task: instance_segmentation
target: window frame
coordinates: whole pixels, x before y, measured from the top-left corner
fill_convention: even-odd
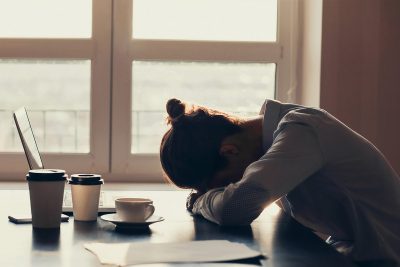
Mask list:
[[[111,170],[114,179],[121,181],[140,182],[163,182],[162,171],[158,154],[131,154],[131,133],[132,129],[131,118],[132,62],[136,60],[179,61],[199,61],[276,63],[276,99],[285,102],[296,102],[296,62],[298,6],[297,0],[278,0],[278,25],[276,42],[189,41],[136,39],[132,38],[132,24],[133,0],[119,0],[113,2],[113,60],[112,99]]]
[[[90,153],[51,153],[41,152],[42,159],[46,168],[58,168],[65,169],[69,173],[93,172],[100,173],[109,173],[110,141],[110,130],[111,60],[111,41],[112,0],[96,1],[92,0],[92,38],[1,38],[0,58],[7,59],[62,59],[74,59],[91,60],[90,105]],[[20,152],[0,152],[0,180],[23,180],[29,168],[24,153]]]
[[[277,42],[188,41],[132,39],[132,22],[133,0],[106,0],[98,1],[92,0],[92,38],[1,38],[0,58],[11,59],[78,59],[91,60],[90,143],[90,153],[41,153],[45,167],[65,169],[69,173],[93,172],[103,174],[108,181],[143,182],[162,182],[163,178],[158,154],[131,154],[131,104],[132,64],[133,60],[239,62],[276,63],[276,99],[286,102],[296,102],[296,84],[298,0],[278,0]],[[24,153],[0,152],[0,180],[24,180],[28,167]]]

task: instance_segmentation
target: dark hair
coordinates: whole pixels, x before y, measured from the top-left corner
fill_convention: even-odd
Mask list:
[[[190,188],[198,190],[206,190],[206,185],[209,180],[215,173],[226,165],[226,159],[220,155],[219,150],[223,139],[242,130],[238,119],[217,111],[203,107],[192,107],[188,110],[189,106],[177,99],[170,99],[167,103],[166,108],[169,116],[167,120],[171,127],[165,134],[162,140],[160,148],[160,157],[162,166],[169,180],[180,188]]]

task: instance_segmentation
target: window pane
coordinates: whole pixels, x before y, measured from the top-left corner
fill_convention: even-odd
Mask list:
[[[91,38],[92,0],[61,0],[57,1],[51,0],[0,0],[1,5],[0,12],[0,37],[19,38],[17,37],[34,38],[32,37],[63,38],[73,37],[80,38]]]
[[[143,39],[166,39],[189,40],[209,40],[232,41],[276,41],[277,17],[277,0],[134,0],[133,5],[133,34],[134,38]]]
[[[167,129],[165,121],[167,114],[165,110],[165,105],[168,99],[175,97],[191,103],[195,103],[230,113],[248,116],[257,115],[265,98],[274,98],[275,88],[275,64],[236,63],[157,62],[133,61],[132,125],[132,153],[156,153],[159,148],[161,137]]]
[[[43,60],[0,60],[0,152],[22,151],[22,147],[12,116],[12,112],[23,105],[27,108],[35,136],[40,150],[47,152],[89,152],[90,103],[90,60],[59,60],[55,61]]]

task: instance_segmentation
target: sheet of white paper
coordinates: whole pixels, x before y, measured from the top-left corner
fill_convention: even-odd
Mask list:
[[[251,249],[243,244],[222,240],[210,240],[208,241],[196,241],[173,243],[152,243],[146,242],[124,243],[111,244],[103,243],[93,243],[85,244],[85,248],[95,254],[99,259],[102,264],[112,264],[122,266],[151,263],[192,262],[216,262],[249,258],[260,256],[260,252]]]

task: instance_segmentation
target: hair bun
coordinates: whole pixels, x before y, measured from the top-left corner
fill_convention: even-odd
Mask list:
[[[169,116],[172,120],[176,119],[184,114],[185,110],[185,104],[180,101],[180,100],[174,98],[169,100],[168,101],[166,105],[166,109]]]

